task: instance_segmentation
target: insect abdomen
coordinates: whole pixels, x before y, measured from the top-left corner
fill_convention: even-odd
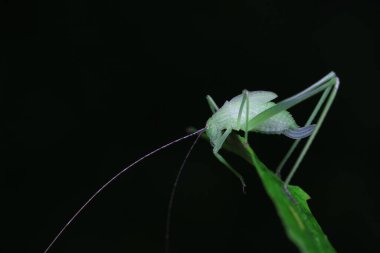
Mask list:
[[[240,122],[238,122],[238,118],[243,96],[240,95],[235,97],[230,101],[226,101],[224,105],[212,116],[210,120],[217,125],[219,129],[226,129],[231,128],[238,131],[240,130],[244,130],[246,126],[246,107],[244,104],[241,115]],[[247,131],[254,131],[269,134],[280,134],[289,129],[297,128],[298,126],[288,111],[282,111],[256,126],[255,126]],[[274,93],[261,91],[259,92],[249,92],[249,110],[248,121],[252,119],[260,113],[275,105],[275,103],[267,101],[272,99],[276,96]],[[265,95],[264,98],[258,96],[262,96]]]
[[[282,111],[256,126],[249,130],[253,131],[270,134],[280,134],[284,132],[286,130],[296,128],[298,127],[295,121],[289,112],[285,111]],[[265,105],[265,110],[275,105],[275,103],[271,102]]]

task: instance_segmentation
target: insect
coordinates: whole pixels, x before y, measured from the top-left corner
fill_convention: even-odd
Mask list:
[[[314,84],[299,93],[276,104],[273,100],[278,96],[274,93],[269,91],[249,91],[245,90],[239,95],[226,102],[220,109],[211,97],[207,96],[206,98],[213,114],[208,120],[205,127],[192,133],[170,142],[143,156],[122,170],[110,179],[97,190],[74,214],[69,220],[60,230],[44,251],[44,253],[47,253],[66,229],[84,209],[100,193],[115,180],[120,176],[138,163],[152,155],[176,143],[193,136],[197,136],[186,156],[176,177],[170,197],[167,216],[166,231],[166,250],[168,253],[168,248],[171,211],[173,203],[175,190],[180,176],[186,162],[192,150],[202,133],[206,133],[213,148],[213,153],[219,161],[227,167],[241,182],[243,187],[243,192],[246,185],[243,178],[219,153],[219,152],[227,138],[233,131],[243,130],[245,143],[248,143],[248,132],[255,132],[269,134],[281,134],[295,140],[276,170],[276,174],[281,178],[281,172],[284,166],[299,144],[301,139],[309,137],[295,163],[284,181],[284,190],[290,195],[287,191],[288,185],[313,141],[325,118],[331,106],[339,87],[339,79],[334,72],[331,72]],[[323,93],[316,106],[303,127],[299,127],[291,114],[286,110],[323,91]],[[312,124],[321,109],[322,110],[316,123]]]
[[[213,148],[213,152],[217,159],[229,169],[238,177],[242,184],[244,190],[245,184],[243,177],[218,153],[229,134],[234,130],[238,131],[242,129],[245,133],[245,142],[248,143],[248,132],[250,131],[268,134],[282,134],[288,137],[296,140],[287,153],[276,170],[276,174],[280,176],[283,167],[298,145],[301,139],[310,136],[284,183],[284,189],[287,190],[287,186],[305,155],[317,133],[335,97],[340,84],[339,79],[334,72],[331,72],[320,80],[303,91],[276,104],[271,101],[277,97],[276,93],[265,91],[256,91],[250,92],[245,90],[239,95],[228,101],[219,109],[210,95],[206,97],[213,114],[206,124],[206,133]],[[289,112],[286,110],[307,99],[317,94],[322,91],[324,91],[320,99],[306,123],[304,127],[299,127]],[[317,115],[323,105],[325,105],[317,123],[311,124]]]

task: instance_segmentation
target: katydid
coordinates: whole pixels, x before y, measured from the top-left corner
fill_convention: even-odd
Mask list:
[[[296,140],[294,142],[276,170],[276,174],[280,177],[283,168],[289,158],[295,150],[301,139],[309,137],[295,163],[292,167],[289,174],[284,181],[284,189],[287,193],[287,188],[291,180],[318,132],[335,97],[339,86],[339,80],[334,72],[331,72],[320,80],[303,91],[276,104],[271,101],[277,97],[275,93],[268,91],[249,91],[245,90],[239,95],[226,102],[220,109],[210,96],[206,97],[213,114],[207,122],[205,127],[162,146],[143,156],[122,170],[110,179],[97,190],[74,214],[53,239],[43,253],[47,253],[66,229],[95,197],[120,176],[132,167],[146,158],[176,143],[193,136],[197,137],[187,154],[176,177],[170,197],[167,216],[166,231],[166,250],[168,250],[171,211],[173,203],[175,190],[185,163],[201,134],[206,133],[213,148],[213,153],[219,161],[223,164],[241,181],[244,192],[245,183],[243,177],[218,153],[224,143],[233,130],[237,131],[241,130],[245,132],[244,139],[248,145],[248,132],[255,132],[269,134],[281,134]],[[299,127],[291,115],[287,110],[299,103],[323,91],[323,93],[317,104],[306,123],[304,127]],[[312,123],[323,105],[324,106],[317,122],[313,125]]]

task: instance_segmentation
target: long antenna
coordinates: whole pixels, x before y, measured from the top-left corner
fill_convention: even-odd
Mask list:
[[[205,127],[201,129],[188,135],[182,137],[160,147],[143,156],[122,170],[110,179],[97,190],[75,213],[70,219],[62,228],[44,251],[43,253],[47,253],[66,229],[76,218],[89,203],[100,193],[109,185],[115,180],[129,169],[146,158],[174,144],[190,137],[198,134],[199,135],[205,131]],[[200,137],[198,136],[197,140]]]
[[[205,128],[204,129],[197,131],[198,135],[187,153],[184,160],[183,161],[177,175],[173,185],[168,205],[168,208],[166,220],[166,224],[165,243],[165,253],[169,253],[170,239],[170,225],[171,221],[173,204],[176,191],[179,180],[185,165],[193,149],[200,137],[203,132],[204,132]]]

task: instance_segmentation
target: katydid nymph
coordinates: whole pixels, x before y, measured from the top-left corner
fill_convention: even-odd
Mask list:
[[[213,149],[213,153],[219,161],[227,167],[240,181],[243,187],[243,191],[246,184],[243,178],[219,153],[220,150],[230,134],[234,131],[244,131],[244,143],[248,146],[248,132],[254,132],[268,134],[281,134],[287,137],[295,140],[276,170],[276,174],[281,178],[281,172],[289,157],[293,154],[301,139],[308,137],[304,146],[286,178],[283,182],[283,188],[290,198],[293,198],[287,190],[289,184],[314,139],[324,120],[331,106],[339,87],[339,80],[334,72],[331,72],[314,84],[297,94],[278,103],[272,101],[278,96],[274,93],[269,91],[249,91],[245,90],[239,95],[225,102],[223,106],[219,108],[210,95],[206,97],[209,105],[213,114],[207,121],[205,127],[162,146],[143,156],[122,170],[110,179],[97,190],[74,214],[60,230],[44,251],[44,253],[47,253],[66,229],[77,217],[89,203],[93,201],[95,197],[121,175],[141,161],[150,156],[176,143],[196,135],[196,139],[187,153],[174,182],[173,188],[170,196],[167,216],[166,231],[166,252],[169,248],[170,222],[175,190],[185,164],[192,150],[200,136],[205,133],[209,140]],[[321,92],[323,92],[318,102],[304,126],[300,127],[287,110],[296,105]],[[316,123],[312,124],[318,113],[319,117]]]

